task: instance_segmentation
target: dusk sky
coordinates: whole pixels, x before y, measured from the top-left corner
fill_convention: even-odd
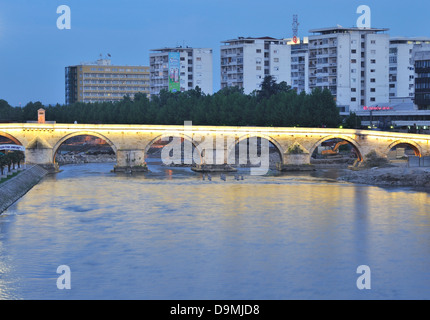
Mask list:
[[[102,55],[110,54],[114,65],[149,65],[149,49],[181,45],[213,48],[214,92],[220,89],[220,41],[242,36],[247,37],[271,36],[277,38],[292,37],[292,14],[299,15],[299,37],[308,36],[311,29],[341,25],[345,27],[355,27],[358,16],[356,10],[359,5],[368,5],[372,11],[372,27],[389,28],[390,36],[430,36],[429,0],[412,1],[374,0],[359,1],[351,0],[328,0],[322,1],[300,0],[296,1],[278,0],[166,0],[162,1],[128,0],[117,1],[107,0],[0,0],[0,97],[14,106],[24,105],[31,101],[40,101],[45,105],[65,102],[64,70],[66,66],[95,61]],[[57,29],[57,8],[61,5],[68,5],[71,10],[71,30],[61,30]]]

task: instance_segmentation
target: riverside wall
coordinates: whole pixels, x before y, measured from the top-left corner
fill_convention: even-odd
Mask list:
[[[46,175],[48,174],[48,171],[37,165],[35,165],[29,168],[28,168],[20,173],[16,176],[11,179],[0,184],[0,214],[1,214],[14,203],[27,193],[30,190]]]

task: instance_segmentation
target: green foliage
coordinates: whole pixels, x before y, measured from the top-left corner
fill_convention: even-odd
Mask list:
[[[344,120],[344,127],[347,128],[353,129],[357,129],[361,128],[361,121],[360,117],[359,117],[355,114],[357,113],[351,112],[349,116]]]
[[[0,154],[0,171],[3,176],[5,167],[8,167],[8,171],[12,170],[11,169],[11,168],[15,169],[15,165],[18,165],[19,168],[21,164],[25,157],[23,152],[19,151],[15,151],[13,152],[9,152],[5,154],[1,153]]]
[[[184,121],[191,121],[195,125],[236,126],[263,126],[286,127],[300,126],[305,127],[338,127],[341,123],[338,109],[330,91],[316,89],[310,94],[303,93],[298,94],[284,82],[278,84],[268,75],[261,84],[261,89],[250,94],[244,94],[243,89],[235,87],[226,87],[211,95],[204,94],[199,87],[189,91],[172,93],[164,90],[158,95],[148,99],[146,95],[138,93],[132,101],[128,96],[118,102],[84,103],[80,102],[69,105],[44,106],[39,102],[30,102],[24,108],[12,107],[4,100],[0,100],[0,120],[9,119],[22,122],[37,120],[37,110],[43,107],[46,111],[46,120],[61,123],[87,123],[183,125]]]

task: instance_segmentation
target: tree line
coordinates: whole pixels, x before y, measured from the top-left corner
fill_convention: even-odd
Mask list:
[[[45,106],[38,102],[30,102],[23,107],[12,107],[5,100],[0,100],[0,121],[8,120],[22,122],[37,120],[37,110],[43,107],[46,111],[46,120],[61,123],[75,123],[132,124],[183,125],[184,121],[191,121],[195,125],[236,126],[317,127],[338,127],[349,123],[342,121],[337,107],[330,90],[315,89],[310,93],[298,93],[284,82],[277,83],[268,75],[261,84],[261,89],[248,94],[238,87],[226,87],[211,95],[203,93],[199,87],[185,92],[171,92],[164,90],[149,100],[145,94],[137,93],[132,100],[127,95],[119,102],[105,102],[87,103],[79,102],[69,105],[53,105]],[[356,124],[355,120],[349,122]]]
[[[25,157],[23,152],[19,151],[15,151],[11,152],[5,153],[0,152],[0,171],[2,176],[4,173],[5,168],[7,167],[9,172],[16,167],[17,165],[19,169],[21,164],[24,161]]]

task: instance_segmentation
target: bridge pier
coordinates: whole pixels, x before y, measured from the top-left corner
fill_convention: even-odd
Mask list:
[[[42,167],[50,173],[55,173],[59,172],[59,165],[53,162],[53,148],[44,148],[39,146],[35,148],[26,148],[25,153],[25,160],[26,164],[34,165],[38,165]]]
[[[286,153],[283,157],[283,163],[278,163],[276,168],[280,171],[314,171],[315,169],[313,165],[312,165],[310,161],[311,157],[310,153],[302,153],[296,154]]]
[[[117,164],[114,168],[113,172],[124,173],[143,172],[147,172],[148,170],[145,160],[144,150],[135,149],[133,150],[117,150]]]

